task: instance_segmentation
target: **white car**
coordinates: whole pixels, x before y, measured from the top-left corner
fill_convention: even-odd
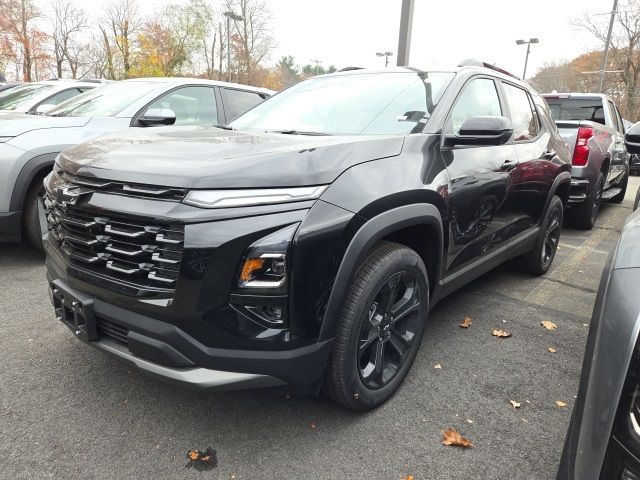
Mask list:
[[[49,80],[37,82],[21,84],[0,93],[0,113],[8,113],[41,114],[50,110],[59,104],[89,90],[102,85],[98,82],[90,82],[71,80]]]

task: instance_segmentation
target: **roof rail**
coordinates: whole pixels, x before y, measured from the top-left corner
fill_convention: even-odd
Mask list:
[[[464,67],[468,66],[481,67],[487,68],[501,73],[517,79],[521,78],[503,69],[492,64],[475,59],[466,59],[458,64],[458,67]]]
[[[364,69],[364,67],[350,66],[346,67],[345,67],[337,71],[342,72],[356,70]]]

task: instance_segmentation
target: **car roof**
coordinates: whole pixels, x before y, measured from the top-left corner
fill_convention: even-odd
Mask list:
[[[159,83],[172,84],[177,86],[180,85],[195,84],[208,85],[239,89],[272,95],[276,93],[275,91],[264,88],[241,84],[229,82],[220,81],[205,79],[185,77],[143,77],[139,78],[123,80],[125,82],[142,82]]]

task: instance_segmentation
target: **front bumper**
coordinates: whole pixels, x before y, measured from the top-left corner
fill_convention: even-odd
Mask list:
[[[292,350],[274,351],[239,350],[207,347],[174,325],[129,311],[78,291],[59,278],[52,278],[52,270],[48,269],[49,293],[58,319],[71,329],[78,339],[102,351],[131,363],[145,373],[186,388],[200,390],[228,390],[283,385],[312,385],[321,379],[331,346],[331,341],[313,344]]]

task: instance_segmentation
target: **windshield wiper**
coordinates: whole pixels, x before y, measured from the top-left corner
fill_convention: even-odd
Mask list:
[[[269,130],[264,133],[275,133],[291,135],[299,135],[320,136],[329,136],[332,134],[320,132],[304,131],[290,129],[286,130]]]
[[[217,124],[213,126],[216,128],[218,128],[226,130],[234,130],[236,129],[228,125],[224,124]]]

